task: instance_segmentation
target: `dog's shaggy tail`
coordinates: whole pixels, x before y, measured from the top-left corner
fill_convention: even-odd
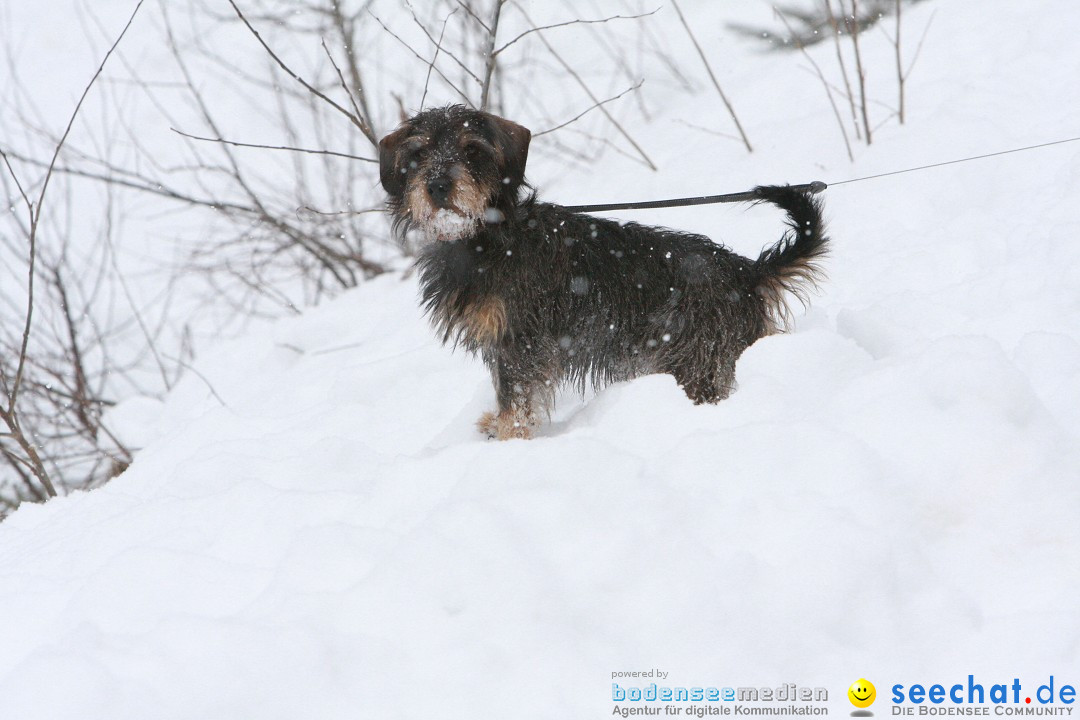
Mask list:
[[[809,293],[825,276],[819,262],[828,254],[828,239],[825,232],[821,203],[813,195],[785,186],[759,186],[753,190],[760,202],[771,202],[787,212],[789,231],[773,246],[764,250],[755,262],[757,276],[756,293],[763,298],[772,321],[774,331],[782,330],[790,322],[790,310],[786,301],[786,293],[793,295],[805,306],[808,302]]]

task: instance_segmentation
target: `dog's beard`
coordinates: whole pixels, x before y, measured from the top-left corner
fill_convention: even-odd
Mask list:
[[[413,225],[425,240],[451,242],[473,234],[479,218],[469,216],[452,209],[441,208]]]

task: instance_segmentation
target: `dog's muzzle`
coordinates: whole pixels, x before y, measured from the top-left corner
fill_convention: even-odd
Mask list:
[[[429,181],[426,186],[428,193],[436,207],[441,208],[449,208],[449,198],[452,187],[452,182],[449,177],[441,176]]]

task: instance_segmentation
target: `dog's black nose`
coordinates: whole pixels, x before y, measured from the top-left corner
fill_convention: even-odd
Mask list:
[[[427,187],[429,194],[436,205],[440,207],[444,207],[447,201],[452,186],[449,178],[441,176],[433,179],[428,182]]]

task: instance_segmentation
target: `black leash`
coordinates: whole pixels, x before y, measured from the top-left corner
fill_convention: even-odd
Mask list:
[[[584,213],[618,210],[678,207],[707,204],[745,202],[759,199],[753,190],[738,193],[638,202],[567,206],[567,210]],[[1080,137],[1066,139],[931,164],[922,166],[840,181],[831,184],[835,186],[934,168],[1058,145],[1079,141]],[[815,181],[810,183],[793,186],[794,189],[813,194],[820,193],[829,187],[825,182]]]
[[[584,213],[615,210],[677,207],[708,204],[745,202],[759,199],[753,190],[737,193],[639,202],[570,206],[565,207],[567,210]],[[793,189],[812,194],[820,193],[828,187],[824,182],[815,181],[811,183],[793,186]]]

